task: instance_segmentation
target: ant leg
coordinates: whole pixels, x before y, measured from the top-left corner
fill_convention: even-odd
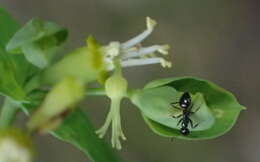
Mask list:
[[[193,114],[197,112],[200,108],[200,105],[198,108],[197,107],[195,111],[191,111],[191,114]],[[192,110],[193,105],[192,103],[191,108]]]
[[[171,106],[176,109],[181,110],[183,110],[179,107],[176,106],[174,105],[180,102],[173,102],[175,103],[171,103]]]
[[[176,106],[173,106],[173,108],[183,111],[181,110],[184,110]]]
[[[177,116],[171,116],[176,119],[181,117],[183,115],[181,114]]]
[[[191,128],[196,128],[198,125],[198,123],[194,125],[193,126],[193,122],[190,118],[189,121],[191,125]]]
[[[192,113],[196,113],[191,111],[194,105],[193,104],[192,102],[189,108],[189,112]]]
[[[177,124],[178,127],[179,125],[183,120],[183,118],[179,120]]]

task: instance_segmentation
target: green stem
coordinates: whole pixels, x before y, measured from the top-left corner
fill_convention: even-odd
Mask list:
[[[135,94],[139,91],[141,90],[137,89],[128,89],[127,93],[127,97],[130,98],[132,98],[134,94]]]
[[[11,101],[10,99],[6,98],[5,97],[4,103],[1,110],[0,117],[0,129],[3,129],[9,127],[12,123],[14,119],[18,109]]]
[[[105,90],[103,89],[105,88],[90,88],[86,90],[86,95],[93,96],[105,96],[106,94]]]
[[[104,88],[89,88],[88,90],[87,88],[86,95],[89,96],[106,96],[106,93]],[[139,89],[128,89],[127,93],[127,97],[131,98]]]
[[[88,88],[86,92],[86,95],[89,96],[106,96],[106,92],[104,88]],[[131,98],[132,97],[134,93],[135,93],[140,89],[128,89],[127,92],[127,97]]]

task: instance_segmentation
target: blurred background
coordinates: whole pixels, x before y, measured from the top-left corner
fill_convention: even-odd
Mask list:
[[[124,41],[143,31],[145,27],[145,17],[149,16],[157,20],[159,24],[153,34],[143,45],[168,43],[172,46],[170,58],[173,63],[173,69],[162,69],[159,65],[129,68],[124,71],[125,75],[128,79],[132,88],[141,88],[148,81],[164,77],[175,76],[195,76],[210,80],[234,93],[242,105],[247,106],[247,110],[242,112],[236,124],[230,132],[216,139],[195,142],[178,140],[170,141],[170,139],[161,137],[153,133],[145,124],[138,110],[128,101],[123,102],[122,111],[123,128],[128,140],[123,145],[123,149],[117,152],[125,162],[232,162],[260,162],[260,156],[260,111],[259,104],[260,76],[259,72],[260,50],[260,2],[255,0],[156,0],[73,0],[0,0],[0,5],[5,8],[23,24],[33,17],[38,17],[58,23],[68,28],[70,33],[67,50],[85,45],[85,38],[90,34],[105,45],[110,41]],[[61,142],[50,136],[39,136],[35,138],[38,155],[37,162],[85,162],[89,161],[82,153],[70,145]],[[98,97],[92,97],[82,102],[82,107],[89,115],[96,128],[100,127],[104,122],[109,106],[108,98]],[[105,139],[110,143],[110,136]]]

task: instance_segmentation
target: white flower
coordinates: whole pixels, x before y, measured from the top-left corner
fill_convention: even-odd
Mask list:
[[[171,62],[166,61],[163,57],[156,56],[157,53],[164,55],[168,55],[169,45],[154,45],[147,47],[142,47],[141,42],[150,35],[153,31],[156,25],[155,21],[148,17],[147,18],[147,28],[144,32],[129,40],[123,43],[117,42],[110,42],[107,46],[103,46],[101,50],[106,64],[106,70],[110,71],[114,70],[114,74],[106,80],[105,85],[106,94],[111,100],[110,110],[108,114],[105,122],[102,127],[98,130],[96,132],[99,136],[101,138],[105,135],[110,125],[111,125],[112,129],[112,135],[111,139],[112,147],[116,147],[117,149],[121,149],[121,145],[120,138],[123,140],[127,140],[123,132],[121,127],[120,108],[120,104],[122,99],[126,96],[128,84],[126,79],[122,75],[121,68],[126,67],[137,66],[160,63],[164,67],[171,67]]]
[[[1,141],[0,144],[0,162],[30,162],[31,160],[31,155],[28,149],[19,145],[12,139],[10,139],[6,138],[6,139]]]
[[[12,130],[1,130],[0,133],[0,162],[31,162],[33,158],[32,151],[32,145],[30,140],[29,137],[28,137],[21,132],[15,129],[10,129]]]
[[[117,42],[112,42],[108,45],[103,47],[104,52],[105,56],[105,61],[108,65],[107,70],[112,70],[115,68],[113,62],[114,58],[119,58],[121,66],[124,67],[138,66],[151,64],[155,64],[159,63],[164,67],[171,67],[171,62],[167,61],[163,58],[155,55],[157,53],[159,53],[163,55],[168,55],[169,45],[154,45],[147,47],[142,47],[141,42],[150,35],[153,31],[157,23],[153,20],[151,18],[147,17],[147,28],[144,32],[129,40],[123,43]]]

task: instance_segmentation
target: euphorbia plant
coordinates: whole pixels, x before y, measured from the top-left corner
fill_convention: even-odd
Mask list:
[[[12,123],[17,111],[21,110],[30,116],[25,133],[49,133],[61,140],[71,143],[76,146],[89,156],[94,162],[119,161],[111,149],[99,137],[103,138],[111,124],[112,130],[111,142],[113,147],[121,150],[122,146],[120,139],[126,140],[126,135],[124,134],[120,114],[120,106],[123,98],[129,99],[142,113],[145,123],[156,133],[164,137],[177,138],[188,140],[198,140],[214,138],[224,134],[233,126],[240,112],[244,107],[240,105],[232,94],[209,81],[192,77],[172,77],[152,81],[140,89],[131,89],[123,73],[124,68],[154,64],[160,64],[164,67],[171,68],[171,63],[163,58],[168,54],[169,45],[159,45],[145,46],[141,44],[153,31],[157,23],[149,17],[146,20],[146,30],[140,34],[126,42],[113,41],[105,45],[98,43],[92,36],[88,37],[85,46],[72,50],[59,59],[55,56],[61,48],[69,33],[66,29],[54,23],[37,19],[33,19],[22,27],[1,8],[0,13],[0,31],[1,35],[0,42],[0,92],[6,98],[2,109],[0,121],[1,130],[3,134],[13,127]],[[78,107],[79,102],[90,95],[103,95],[109,97],[111,104],[104,125],[96,131],[90,123],[87,117]],[[179,133],[178,120],[171,117],[183,113],[172,108],[171,103],[178,101],[183,92],[189,92],[192,97],[193,106],[199,108],[190,118],[200,124],[192,130],[188,137]],[[98,82],[99,88],[92,88],[90,83]],[[30,135],[26,135],[25,140],[29,139]],[[12,135],[14,142],[16,137]],[[2,147],[0,138],[0,148]]]

